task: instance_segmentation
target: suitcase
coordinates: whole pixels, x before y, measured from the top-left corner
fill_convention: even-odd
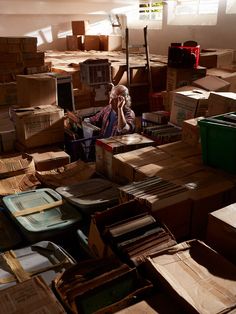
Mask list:
[[[49,241],[42,241],[29,246],[19,249],[4,252],[0,254],[0,290],[7,288],[32,277],[40,274],[49,287],[51,283],[58,273],[67,269],[76,263],[74,259],[62,248],[54,243]]]
[[[101,211],[106,209],[117,204],[118,204],[119,195],[119,191],[116,185],[108,180],[99,178],[94,178],[85,180],[75,185],[59,187],[55,190],[60,194],[69,202],[73,204],[78,207],[81,212],[86,215],[90,215],[97,211]]]
[[[82,219],[81,215],[75,207],[68,203],[63,201],[61,196],[55,191],[49,188],[42,188],[39,189],[23,192],[6,196],[2,199],[5,206],[9,212],[12,218],[20,228],[26,240],[32,243],[44,240],[50,240],[59,235],[71,229],[72,226],[76,226],[77,228]]]

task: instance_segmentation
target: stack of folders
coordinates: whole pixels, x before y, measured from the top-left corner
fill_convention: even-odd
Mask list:
[[[163,124],[165,125],[161,125],[149,126],[143,127],[143,135],[145,135],[151,138],[152,139],[159,145],[165,144],[181,140],[182,135],[182,131],[181,128],[178,127],[171,124]]]
[[[189,198],[189,190],[185,187],[163,179],[159,177],[152,177],[146,179],[142,181],[134,182],[125,186],[119,187],[121,200],[124,202],[128,201],[132,199],[136,199],[147,206],[151,211],[155,211],[166,206],[172,205],[181,201],[183,201]]]
[[[145,261],[145,256],[153,252],[156,252],[169,247],[176,244],[176,242],[173,236],[165,226],[158,222],[156,220],[153,216],[147,213],[143,213],[121,221],[106,227],[104,234],[104,236],[107,240],[113,249],[120,258],[135,266],[139,265]]]

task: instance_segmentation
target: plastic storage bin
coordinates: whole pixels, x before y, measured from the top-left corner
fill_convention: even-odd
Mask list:
[[[88,85],[93,86],[94,85],[107,84],[111,83],[111,65],[108,59],[88,59],[85,61],[80,63],[80,76],[81,82],[82,82]]]
[[[119,191],[116,185],[108,180],[99,178],[92,178],[94,179],[85,180],[75,185],[59,187],[55,190],[60,194],[69,202],[73,204],[78,207],[81,212],[86,215],[90,215],[97,211],[101,211],[118,204],[119,200]]]
[[[27,276],[31,277],[40,274],[46,283],[50,286],[53,280],[59,272],[63,271],[69,268],[77,262],[63,249],[59,246],[52,242],[48,241],[41,241],[30,246],[24,247],[20,249],[15,250],[12,252],[5,252],[0,255],[0,290],[7,288],[18,283],[23,278],[20,276]],[[21,274],[15,267],[19,262],[22,268]]]
[[[81,220],[81,215],[75,207],[68,203],[63,201],[61,195],[49,188],[41,188],[41,189],[14,194],[3,197],[3,202],[13,219],[17,224],[25,237],[30,243],[39,241],[52,239],[54,236],[58,235],[71,228],[74,224],[76,228]]]
[[[200,126],[200,131],[202,151],[202,156],[204,164],[221,169],[230,173],[235,174],[236,172],[236,119],[234,123],[234,118],[236,118],[236,113],[228,113],[203,119],[198,121],[198,125]]]

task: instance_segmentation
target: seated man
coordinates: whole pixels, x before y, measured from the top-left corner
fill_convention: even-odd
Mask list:
[[[103,108],[103,109],[93,116],[84,120],[87,122],[89,122],[101,128],[100,137],[103,138],[107,138],[113,136],[125,134],[129,133],[133,133],[135,129],[135,113],[130,109],[131,104],[131,100],[127,86],[121,85],[117,85],[112,88],[110,92],[109,99],[109,104]]]

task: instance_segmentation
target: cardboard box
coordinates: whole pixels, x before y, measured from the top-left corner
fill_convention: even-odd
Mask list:
[[[200,314],[231,312],[235,307],[235,303],[236,287],[235,283],[236,273],[236,266],[231,263],[212,249],[202,242],[197,240],[190,240],[179,244],[169,249],[156,253],[150,255],[147,259],[147,268],[152,277],[152,281],[157,283],[163,286],[167,292],[171,294],[184,308],[183,313],[202,313]]]
[[[230,92],[211,92],[209,96],[208,103],[208,109],[207,116],[210,116],[222,114],[224,113],[236,111],[236,93]]]
[[[113,155],[133,150],[144,147],[151,146],[155,146],[155,142],[152,140],[146,137],[136,133],[132,133],[134,134],[129,134],[118,136],[111,137],[106,139],[97,139],[96,144],[96,171],[101,173],[111,179],[113,175],[112,176],[113,166]]]
[[[75,35],[85,35],[88,29],[89,25],[88,21],[80,20],[82,21],[74,21],[70,22],[72,23],[72,34]]]
[[[182,125],[182,141],[192,146],[196,146],[200,145],[200,127],[198,126],[198,122],[199,120],[205,118],[203,117],[197,117],[199,118],[188,119],[190,120],[185,120]]]
[[[230,83],[222,79],[215,76],[207,75],[206,77],[196,80],[192,82],[192,85],[205,90],[210,91],[229,91],[230,87]]]
[[[55,77],[50,77],[47,75],[42,74],[40,75],[17,75],[16,80],[17,78],[17,102],[18,106],[23,107],[33,107],[45,105],[57,105],[58,102],[57,97],[57,81]]]
[[[34,173],[25,173],[27,174],[22,174],[0,180],[0,196],[4,196],[11,195],[17,193],[35,189],[39,188],[41,185],[41,183],[37,178]]]
[[[66,44],[67,50],[71,51],[82,50],[82,35],[67,35],[66,38]]]
[[[122,49],[122,36],[120,35],[114,35],[110,34],[112,35],[100,35],[100,50],[105,51],[121,51]]]
[[[183,86],[187,85],[191,85],[192,81],[196,80],[205,76],[206,76],[206,68],[204,67],[190,68],[189,69],[183,68],[175,68],[167,67],[167,82],[166,87],[167,91],[170,91]]]
[[[44,64],[44,52],[40,52],[41,51],[37,52],[22,52],[23,63],[25,67],[43,66]]]
[[[100,40],[99,35],[85,35],[84,38],[84,50],[95,50],[99,51],[100,49]]]
[[[192,157],[201,157],[201,147],[199,146],[194,146],[194,147],[182,141],[177,141],[177,142],[160,145],[159,148],[163,151],[174,157],[181,159],[184,159]]]
[[[17,103],[17,87],[16,82],[11,82],[7,83],[0,83],[0,106],[5,105],[11,106],[12,105],[16,105]]]
[[[13,123],[10,118],[9,111],[9,107],[7,106],[3,106],[1,107],[0,116],[0,153],[14,151],[15,149],[15,144],[16,136],[15,127]]]
[[[104,232],[106,226],[117,222],[121,220],[128,219],[135,215],[142,214],[148,211],[147,207],[143,206],[136,200],[132,200],[110,208],[104,211],[95,213],[92,217],[90,225],[88,240],[88,244],[91,250],[96,257],[106,257],[114,255],[114,253],[111,249],[109,245],[104,242],[102,235]]]
[[[199,89],[187,91],[183,91],[175,92],[174,94],[174,98],[171,110],[170,118],[170,122],[174,124],[175,125],[182,127],[183,121],[186,120],[196,117],[205,116],[208,108],[208,98],[210,93],[206,91]]]
[[[206,243],[220,253],[230,260],[236,265],[236,253],[235,255],[236,249],[236,203],[230,205],[210,213],[209,212],[208,219],[207,232],[206,239]]]
[[[209,213],[214,211],[227,205],[227,201],[232,188],[233,188],[234,184],[221,173],[207,168],[203,168],[203,169],[189,175],[177,178],[176,180],[173,180],[174,183],[186,186],[189,190],[189,197],[192,201],[191,218],[191,238],[205,239],[206,235],[207,223]]]
[[[224,66],[229,65],[233,63],[233,56],[234,52],[233,49],[222,49],[208,48],[210,49],[205,49],[200,52],[199,64],[204,67],[211,68],[219,68]]]
[[[113,157],[112,170],[112,180],[118,183],[123,184],[129,183],[134,181],[135,177],[135,169],[147,164],[153,163],[157,163],[162,160],[170,157],[170,155],[166,153],[155,147],[150,146],[146,147],[127,152],[114,155]]]
[[[1,179],[9,177],[11,177],[22,174],[30,173],[34,173],[35,171],[35,165],[32,157],[24,154],[12,154],[8,155],[2,155],[0,161],[0,177]]]
[[[16,138],[21,144],[27,148],[36,147],[64,142],[64,110],[56,106],[52,106],[48,105],[48,106],[35,107],[22,110],[18,108],[14,110],[14,118],[16,130]]]
[[[51,290],[40,276],[37,276],[30,279],[24,281],[16,285],[0,291],[1,307],[0,313],[6,313],[11,314],[20,313],[24,314],[37,313],[43,313],[66,314],[66,312],[55,296]]]
[[[50,148],[48,147],[43,149],[39,149],[35,152],[28,152],[29,155],[33,158],[35,165],[36,170],[39,171],[45,171],[61,167],[66,165],[70,163],[70,156],[64,151],[58,148]]]

